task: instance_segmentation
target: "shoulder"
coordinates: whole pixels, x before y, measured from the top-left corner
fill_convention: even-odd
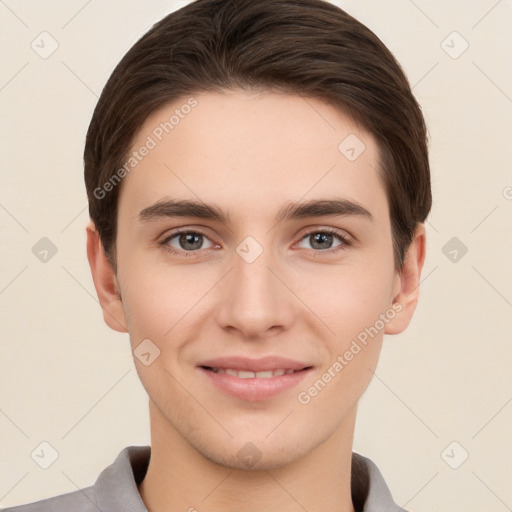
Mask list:
[[[50,498],[35,502],[0,510],[0,512],[67,512],[71,510],[74,512],[98,512],[94,490],[92,486],[83,489]]]
[[[358,505],[357,510],[364,512],[377,512],[385,510],[387,512],[407,512],[406,510],[395,503],[391,493],[377,465],[369,458],[357,453],[353,452],[352,463],[352,472],[351,487],[354,503]]]
[[[128,510],[146,512],[144,504],[139,494],[137,486],[143,479],[148,466],[151,450],[151,446],[128,446],[122,450],[114,461],[102,471],[93,485],[71,492],[39,501],[16,506],[0,510],[0,512],[97,512],[109,510]]]

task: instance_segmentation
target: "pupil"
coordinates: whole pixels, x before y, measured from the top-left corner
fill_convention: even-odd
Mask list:
[[[183,247],[181,248],[193,250],[200,248],[201,244],[201,239],[202,235],[200,234],[186,233],[187,234],[182,234],[180,237],[180,245]],[[186,245],[188,244],[192,244],[192,247]]]
[[[312,236],[314,241],[311,245],[315,248],[325,249],[329,247],[325,247],[319,246],[321,247],[315,247],[315,245],[319,245],[319,244],[332,242],[332,235],[328,233],[318,233]]]

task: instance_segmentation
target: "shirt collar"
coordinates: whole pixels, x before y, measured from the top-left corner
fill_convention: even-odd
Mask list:
[[[151,446],[128,446],[121,451],[113,463],[102,471],[93,486],[99,510],[103,512],[148,512],[136,487],[142,482],[148,467],[151,451]],[[357,512],[408,512],[394,503],[392,496],[377,466],[369,459],[354,452],[352,456],[352,469],[351,490],[353,502]]]

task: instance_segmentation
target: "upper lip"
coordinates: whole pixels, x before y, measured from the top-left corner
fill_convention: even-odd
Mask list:
[[[206,360],[199,363],[198,366],[216,368],[253,371],[253,372],[264,371],[268,371],[280,369],[286,369],[301,370],[313,366],[306,363],[290,359],[277,356],[268,356],[257,359],[235,356],[224,357]]]

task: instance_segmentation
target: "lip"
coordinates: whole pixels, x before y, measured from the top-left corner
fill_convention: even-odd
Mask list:
[[[205,377],[219,389],[228,394],[242,400],[251,401],[259,401],[269,399],[295,386],[305,378],[314,368],[310,364],[277,356],[268,356],[260,359],[253,359],[241,357],[224,357],[201,362],[197,368]],[[281,369],[294,370],[294,373],[268,378],[260,378],[256,377],[244,379],[233,375],[216,373],[206,368],[229,368],[237,370],[258,371],[267,371]]]

